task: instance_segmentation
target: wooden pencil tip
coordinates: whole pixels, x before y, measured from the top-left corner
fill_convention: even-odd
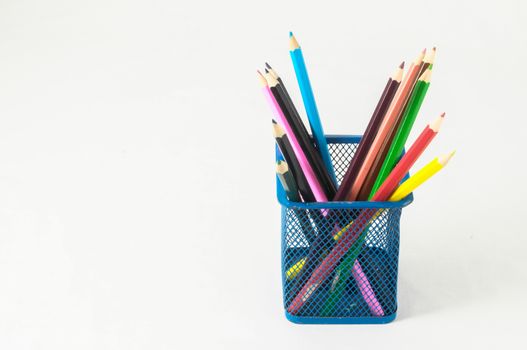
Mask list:
[[[436,50],[435,46],[433,49],[427,52],[424,58],[424,62],[430,64],[430,68],[431,67],[435,60]]]
[[[290,51],[293,51],[299,48],[300,46],[294,35],[290,31]]]
[[[284,130],[275,120],[272,126],[273,128],[273,136],[276,138],[280,138],[284,136],[285,135],[285,131]]]
[[[426,83],[429,83],[431,79],[432,71],[433,70],[427,69],[426,69],[419,78],[418,80],[423,81]]]
[[[266,72],[267,73],[273,77],[277,82],[279,78],[279,76],[278,74],[267,62],[265,63],[267,67],[265,70]]]
[[[442,113],[442,114],[430,123],[429,126],[430,129],[437,133],[441,127],[442,124],[444,120],[445,113]]]
[[[453,151],[447,154],[443,155],[439,157],[438,161],[441,165],[445,166],[455,154],[456,152],[456,150]]]
[[[288,166],[287,162],[280,160],[278,160],[276,166],[276,172],[281,175],[285,174],[289,169],[288,170]]]
[[[270,72],[269,72],[264,75],[264,76],[266,80],[269,87],[274,87],[278,85],[279,83],[276,77]]]
[[[263,87],[267,87],[268,85],[268,83],[266,79],[262,73],[258,70],[257,71],[258,77],[260,82]]]
[[[404,70],[404,60],[398,67],[396,71],[395,71],[391,77],[391,79],[400,83],[401,82]]]
[[[444,112],[439,116],[442,118],[444,118],[446,113]]]

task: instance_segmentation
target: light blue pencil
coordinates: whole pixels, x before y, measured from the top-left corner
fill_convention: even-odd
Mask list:
[[[318,110],[309,78],[301,49],[296,39],[290,31],[290,54],[301,93],[304,105],[312,133],[323,161],[328,170],[335,185],[337,184],[335,173],[332,164],[327,143],[320,119]]]

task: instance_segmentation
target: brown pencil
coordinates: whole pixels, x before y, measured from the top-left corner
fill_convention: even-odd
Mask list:
[[[390,105],[374,139],[352,186],[347,198],[348,201],[355,201],[359,200],[359,194],[363,186],[367,176],[371,169],[373,164],[385,142],[389,136],[401,115],[404,105],[413,87],[414,80],[416,80],[425,52],[421,52],[417,59],[413,62],[401,83]]]
[[[352,160],[339,187],[334,199],[336,201],[341,201],[346,200],[347,197],[352,185],[370,147],[372,142],[375,137],[388,108],[400,84],[402,78],[404,66],[404,62],[402,62],[392,76],[388,79],[387,83],[370,120]]]

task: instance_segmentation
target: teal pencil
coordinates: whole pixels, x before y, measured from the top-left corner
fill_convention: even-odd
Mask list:
[[[276,165],[276,172],[281,184],[285,191],[288,199],[293,202],[301,202],[299,194],[297,185],[289,168],[287,163],[284,161],[278,161]]]
[[[304,105],[314,139],[323,161],[329,172],[336,186],[337,183],[324,132],[322,126],[317,106],[315,100],[314,95],[307,71],[301,48],[293,34],[290,31],[290,54],[301,93]]]

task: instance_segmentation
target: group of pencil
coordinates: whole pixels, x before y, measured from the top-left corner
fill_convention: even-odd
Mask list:
[[[403,152],[404,148],[430,84],[436,49],[423,50],[404,73],[405,63],[401,63],[389,78],[342,181],[338,185],[302,51],[295,37],[290,32],[290,54],[312,135],[310,135],[282,80],[275,70],[267,62],[264,72],[257,71],[263,90],[273,112],[273,132],[284,161],[278,161],[276,172],[289,200],[293,202],[364,201],[398,201],[402,199],[444,167],[455,152],[437,157],[403,182],[404,177],[437,134],[445,117],[445,112],[427,124],[413,143]],[[338,216],[333,231],[310,236],[310,254],[295,264],[287,273],[287,278],[297,279],[295,295],[286,310],[292,314],[297,314],[323,282],[337,269],[341,273],[338,282],[325,303],[322,313],[328,314],[342,293],[347,278],[353,276],[373,316],[384,316],[383,310],[357,259],[370,224],[380,215],[382,210],[365,208],[350,222],[343,222]],[[332,248],[322,260],[313,259],[322,243],[332,239]],[[335,214],[328,210],[321,210],[319,215],[330,217]]]

